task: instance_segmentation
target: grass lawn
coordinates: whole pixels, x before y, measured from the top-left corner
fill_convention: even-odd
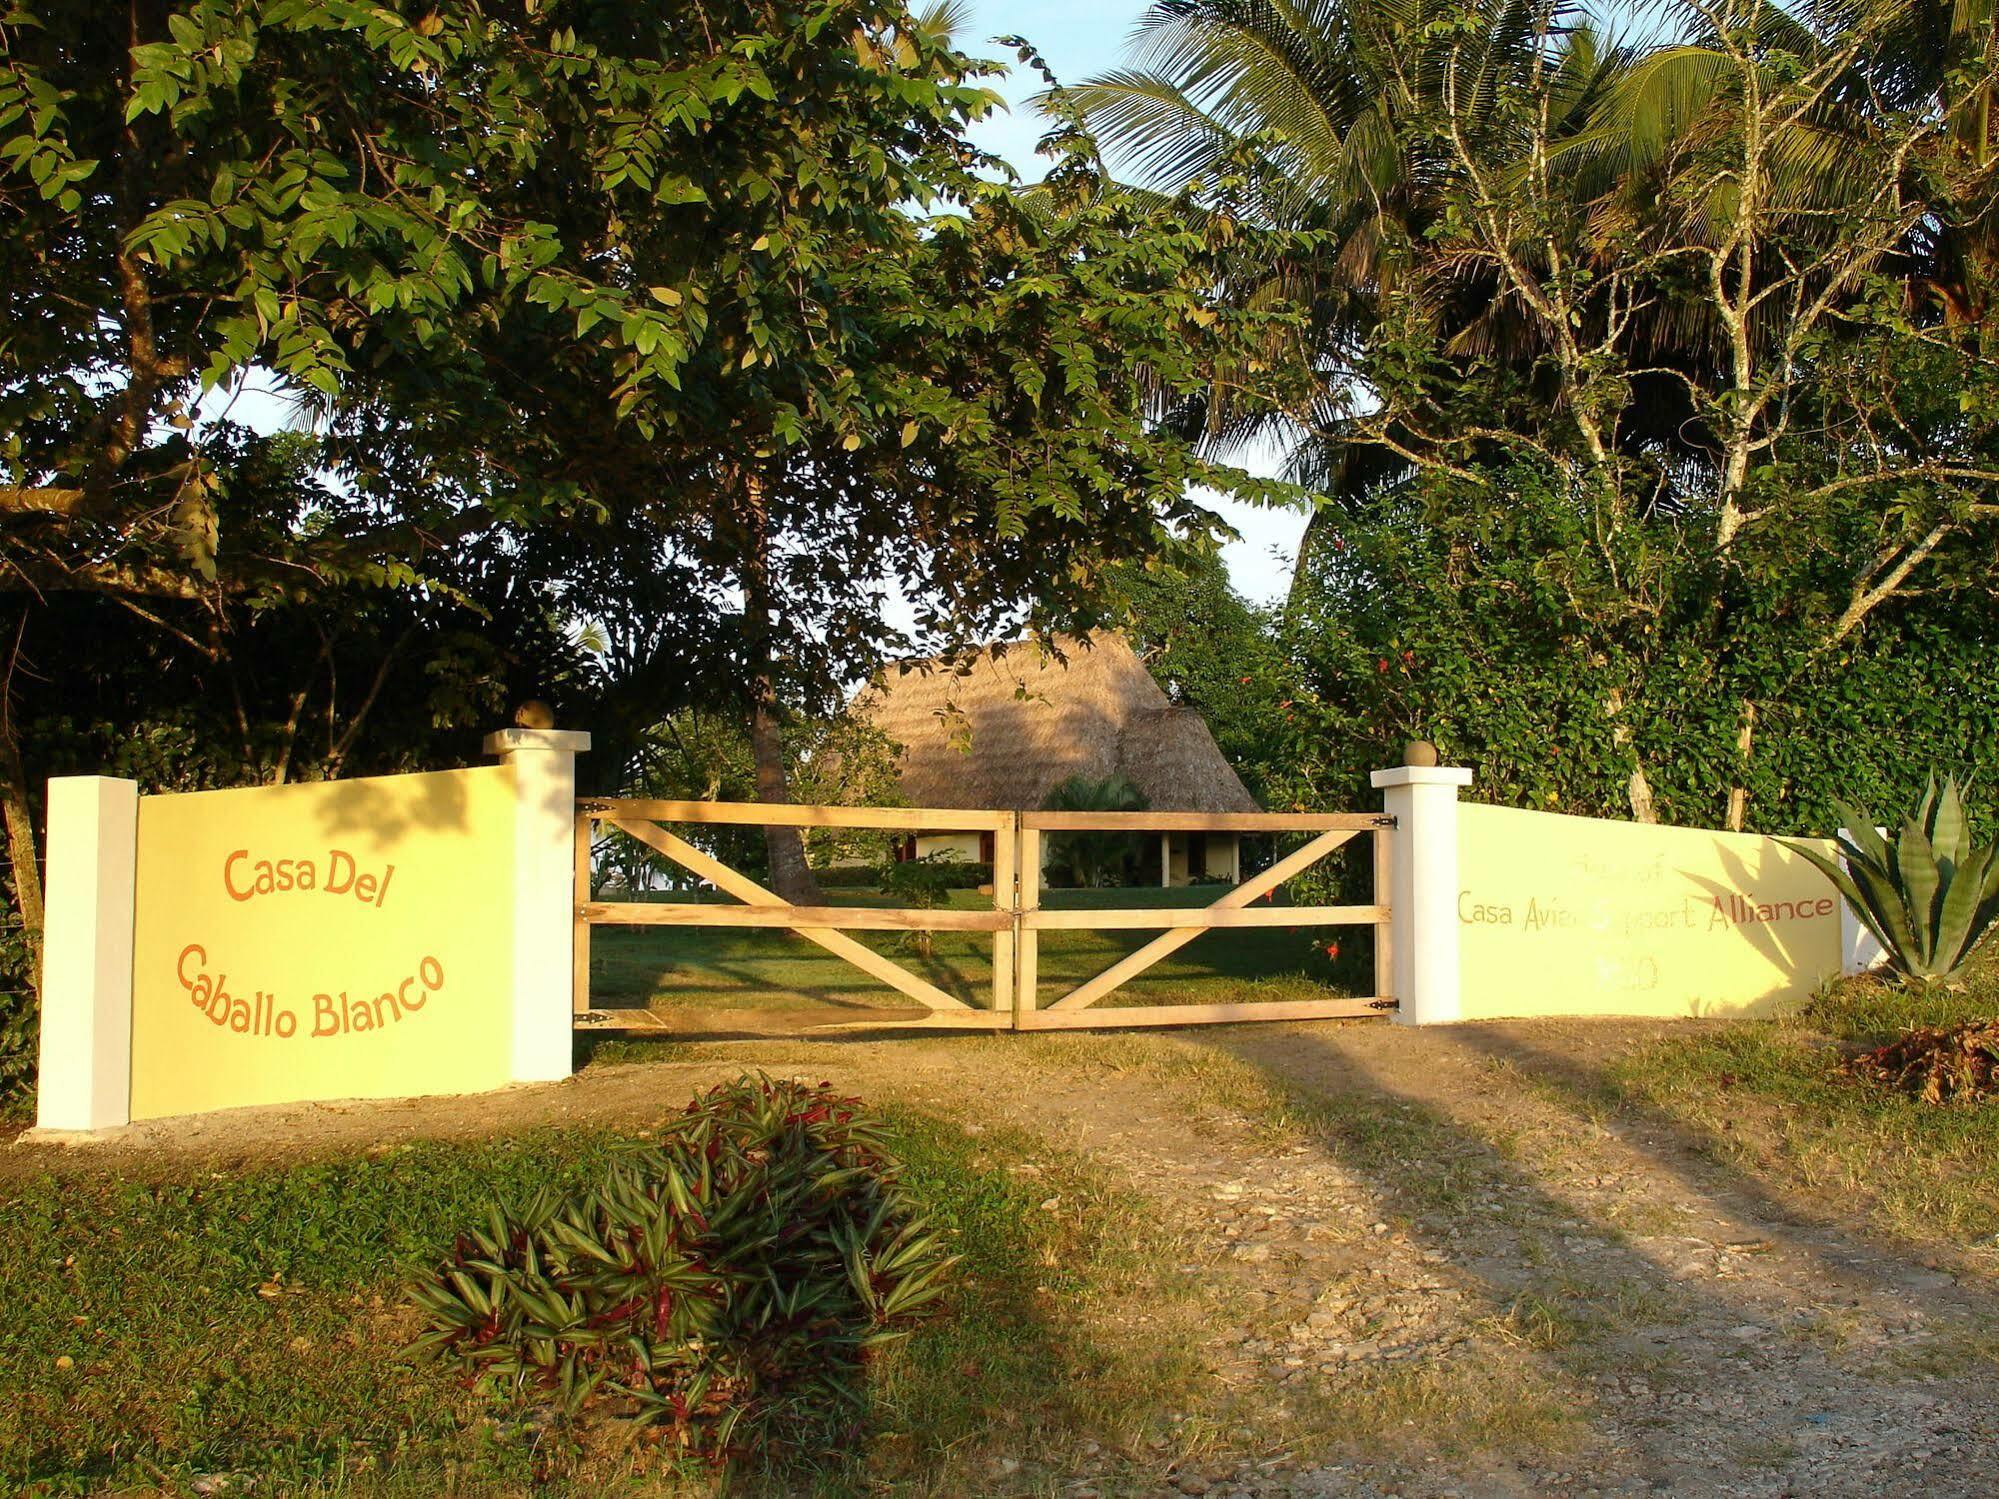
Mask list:
[[[662,927],[598,927],[592,932],[591,993],[598,1008],[713,1009],[768,1005],[842,1010],[908,1007],[909,1001],[813,943],[787,932],[736,928]],[[1371,932],[1354,927],[1230,928],[1203,934],[1104,1002],[1108,1004],[1220,1003],[1371,992]],[[933,933],[927,957],[913,935],[890,932],[848,933],[976,1008],[991,1005],[992,943],[989,933]],[[1049,1003],[1159,935],[1157,931],[1049,931],[1039,934],[1040,1002]],[[1043,895],[1048,908],[1200,907],[1215,901],[1227,886],[1166,889],[1052,890]],[[877,891],[829,890],[833,903],[880,906],[893,904]],[[991,910],[991,897],[955,890],[950,908]],[[1338,958],[1328,957],[1327,944],[1337,944]]]
[[[463,1391],[445,1372],[399,1353],[416,1328],[403,1287],[493,1195],[580,1180],[632,1137],[591,1129],[472,1144],[429,1143],[310,1165],[138,1177],[81,1171],[0,1185],[0,1223],[0,1493],[242,1492],[228,1475],[255,1475],[256,1494],[622,1493],[636,1476],[645,1492],[704,1492],[713,1478],[650,1467],[642,1451],[580,1444],[540,1412]],[[803,1487],[828,1494],[889,1489],[974,1493],[997,1441],[1032,1450],[1041,1431],[1152,1429],[1189,1374],[1171,1339],[1118,1347],[1094,1335],[1090,1309],[1160,1258],[1149,1216],[1076,1163],[997,1130],[977,1136],[908,1110],[889,1111],[894,1140],[916,1196],[965,1257],[943,1316],[876,1363],[862,1441]]]
[[[1840,1063],[1851,1052],[1893,1040],[1904,1027],[1999,1016],[1999,960],[1988,952],[1961,990],[1923,995],[1872,977],[1836,983],[1798,1013],[1771,1020],[1741,1022],[1641,1050],[1609,1070],[1611,1103],[1660,1113],[1701,1132],[1716,1156],[1835,1201],[1842,1210],[1862,1209],[1874,1226],[1899,1238],[1999,1252],[1999,1103],[1930,1106],[1846,1075]]]

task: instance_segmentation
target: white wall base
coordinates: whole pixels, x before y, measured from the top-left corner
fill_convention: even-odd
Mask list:
[[[1401,766],[1372,773],[1371,783],[1383,792],[1384,810],[1397,820],[1392,836],[1391,917],[1391,964],[1396,1022],[1413,1026],[1457,1022],[1461,1014],[1458,914],[1458,791],[1473,780],[1470,769],[1438,766]]]
[[[104,777],[56,777],[49,782],[43,979],[41,990],[37,1124],[39,1131],[88,1132],[125,1125],[130,1117],[133,957],[138,801],[136,782]]]
[[[588,733],[513,728],[488,735],[483,746],[514,770],[516,799],[513,940],[512,1076],[516,1082],[553,1081],[572,1075],[573,1035],[575,756],[590,747]]]

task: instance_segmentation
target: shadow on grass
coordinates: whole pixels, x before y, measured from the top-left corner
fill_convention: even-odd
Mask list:
[[[1375,1043],[1399,1044],[1392,1032],[1355,1044],[1353,1031],[1269,1033],[1235,1028],[1188,1042],[1248,1064],[1272,1089],[1261,1112],[1286,1123],[1400,1216],[1411,1239],[1433,1262],[1450,1266],[1487,1321],[1507,1334],[1540,1375],[1565,1392],[1594,1449],[1594,1478],[1669,1474],[1678,1482],[1726,1482],[1733,1471],[1728,1440],[1689,1442],[1678,1421],[1634,1420],[1598,1401],[1592,1381],[1606,1370],[1697,1390],[1713,1409],[1735,1408],[1799,1432],[1827,1419],[1809,1379],[1771,1380],[1772,1360],[1823,1359],[1823,1351],[1786,1340],[1802,1328],[1775,1324],[1774,1308],[1748,1284],[1730,1282],[1636,1238],[1603,1209],[1558,1195],[1526,1164],[1509,1156],[1510,1141],[1453,1109],[1431,1087],[1411,1088],[1370,1059]],[[1723,1194],[1662,1117],[1620,1137],[1691,1198],[1708,1230],[1716,1213],[1739,1213],[1797,1260],[1814,1303],[1865,1296],[1903,1280],[1908,1269],[1823,1222],[1807,1220],[1738,1173]],[[1589,1096],[1594,1084],[1583,1065],[1489,1029],[1465,1027],[1438,1042],[1555,1081],[1567,1094]],[[1834,1429],[1896,1419],[1892,1389],[1848,1385]]]
[[[449,1372],[401,1354],[418,1327],[403,1290],[491,1200],[586,1180],[635,1136],[590,1128],[474,1144],[433,1142],[302,1164],[227,1172],[163,1163],[142,1182],[88,1164],[0,1186],[0,1279],[0,1493],[248,1489],[289,1494],[406,1495],[627,1491],[639,1445],[618,1430],[580,1442],[530,1406],[467,1394]],[[1127,1270],[1133,1213],[1088,1172],[1013,1137],[974,1137],[919,1112],[887,1110],[891,1139],[922,1210],[966,1255],[945,1316],[926,1324],[875,1364],[854,1441],[804,1469],[817,1492],[983,1492],[994,1451],[1025,1455],[1066,1442],[1073,1422],[1160,1420],[1174,1382],[1134,1372],[1080,1312]],[[1091,1204],[1102,1216],[1045,1213],[1039,1203],[1050,1192]],[[800,1469],[760,1481],[796,1493]],[[1030,1152],[1043,1169],[1032,1177],[1011,1170]]]
[[[888,1111],[894,1145],[908,1184],[933,1225],[948,1232],[962,1261],[946,1314],[888,1352],[876,1366],[870,1419],[853,1451],[823,1467],[821,1493],[860,1493],[905,1488],[941,1494],[993,1492],[1001,1459],[1059,1472],[1073,1448],[1093,1435],[1109,1443],[1123,1433],[1161,1430],[1192,1373],[1166,1349],[1106,1336],[1097,1314],[1148,1269],[1158,1231],[1144,1204],[1106,1183],[1097,1171],[1029,1136],[995,1128],[976,1136],[899,1106]],[[1049,1212],[1050,1200],[1069,1203],[1069,1211]]]
[[[1940,1291],[1935,1275],[1911,1264],[1864,1221],[1865,1199],[1849,1199],[1845,1211],[1835,1211],[1819,1193],[1775,1182],[1747,1162],[1755,1152],[1741,1141],[1734,1118],[1718,1131],[1694,1123],[1626,1085],[1613,1066],[1585,1061],[1558,1045],[1535,1042],[1517,1032],[1477,1026],[1464,1028],[1463,1045],[1517,1073],[1546,1101],[1573,1119],[1600,1127],[1705,1206],[1747,1220],[1795,1252],[1811,1256],[1829,1283],[1856,1290],[1870,1283],[1900,1283],[1932,1300]],[[1898,1099],[1870,1099],[1863,1085],[1832,1075],[1833,1048],[1828,1047],[1808,1064],[1816,1076],[1793,1079],[1804,1085],[1786,1097],[1763,1094],[1721,1071],[1711,1081],[1719,1107],[1721,1094],[1748,1095],[1773,1111],[1829,1111],[1822,1124],[1832,1130],[1844,1119],[1857,1127],[1868,1114],[1887,1109],[1915,1127],[1919,1142],[1926,1122],[1944,1129],[1954,1121]],[[1918,1144],[1906,1140],[1864,1163],[1872,1171],[1894,1171]],[[1992,1299],[1966,1287],[1964,1304],[1994,1310]],[[1734,1033],[1751,1042],[1771,1035],[1766,1022],[1745,1022],[1757,1030]]]

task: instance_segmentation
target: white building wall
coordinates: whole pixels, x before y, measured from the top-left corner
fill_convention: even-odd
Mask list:
[[[946,853],[965,862],[981,862],[981,836],[977,832],[942,834],[919,834],[916,840],[916,854],[920,859]]]

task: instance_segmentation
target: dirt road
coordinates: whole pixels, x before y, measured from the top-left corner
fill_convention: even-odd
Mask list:
[[[982,1127],[1006,1124],[1085,1157],[1146,1199],[1177,1229],[1186,1294],[1202,1299],[1202,1349],[1214,1390],[1252,1439],[1212,1443],[1213,1462],[1181,1461],[1155,1476],[1165,1491],[1220,1495],[1647,1493],[1755,1495],[1990,1495],[1999,1454],[1999,1378],[1992,1254],[1883,1242],[1831,1202],[1725,1162],[1670,1120],[1604,1102],[1597,1070],[1660,1027],[1593,1022],[1409,1030],[1381,1024],[1243,1027],[1172,1036],[950,1037],[804,1043],[762,1039],[690,1049],[678,1060],[587,1068],[570,1082],[471,1098],[265,1110],[133,1128],[121,1142],[64,1153],[26,1144],[0,1156],[0,1170],[155,1170],[381,1147],[405,1139],[656,1118],[708,1081],[750,1067],[807,1075]],[[1103,1462],[1082,1451],[1023,1455],[1022,1492],[1112,1493]]]

